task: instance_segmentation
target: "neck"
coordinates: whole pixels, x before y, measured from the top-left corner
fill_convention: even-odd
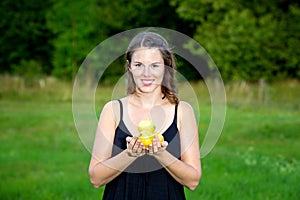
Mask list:
[[[163,95],[160,90],[159,92],[153,93],[146,93],[136,92],[133,94],[132,95],[132,103],[136,105],[140,106],[144,108],[152,108],[154,106],[163,104],[166,99],[162,99],[163,97]]]

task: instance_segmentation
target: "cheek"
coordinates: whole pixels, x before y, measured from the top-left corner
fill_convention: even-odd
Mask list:
[[[137,76],[136,76],[133,76],[133,80],[136,84],[139,79]]]
[[[132,74],[132,79],[135,84],[138,85],[141,83],[141,76],[133,75]]]
[[[164,71],[162,71],[156,74],[156,78],[161,81],[163,80],[164,76]]]

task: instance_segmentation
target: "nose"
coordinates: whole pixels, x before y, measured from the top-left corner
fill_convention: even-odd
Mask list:
[[[150,76],[150,66],[145,66],[143,71],[143,75],[146,76]]]

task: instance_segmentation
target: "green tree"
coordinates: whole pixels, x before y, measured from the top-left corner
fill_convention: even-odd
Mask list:
[[[163,27],[171,29],[177,30],[188,35],[192,36],[194,32],[194,28],[192,24],[187,20],[180,18],[176,11],[176,5],[172,6],[169,1],[161,0],[151,1],[153,0],[132,0],[128,2],[127,0],[118,0],[114,1],[106,0],[99,0],[98,3],[100,11],[98,16],[101,28],[106,30],[107,36],[108,37],[126,30],[143,27]],[[120,58],[111,65],[107,70],[102,79],[106,79],[106,77],[110,77],[122,75],[124,72],[123,66],[124,62],[123,58]],[[200,77],[195,73],[191,73],[192,68],[185,68],[185,71],[181,71],[190,79],[196,79]],[[180,62],[178,61],[180,70],[182,66],[188,65],[185,61],[178,58]]]
[[[1,0],[0,5],[0,30],[1,34],[0,41],[0,66],[1,64],[0,72],[11,72],[14,70],[12,66],[19,66],[20,63],[29,62],[34,62],[42,69],[39,69],[45,73],[49,73],[51,70],[51,65],[48,58],[51,57],[52,49],[51,38],[52,40],[53,35],[49,29],[45,25],[45,13],[51,5],[49,0],[40,1],[36,0],[29,0],[25,1],[17,0],[13,1],[7,0]]]
[[[99,18],[101,22],[101,25],[104,25],[108,31],[109,35],[117,33],[134,28],[145,27],[163,27],[177,30],[188,35],[192,35],[194,31],[194,27],[192,25],[189,21],[179,17],[179,16],[176,12],[176,5],[171,5],[169,1],[163,0],[158,0],[154,1],[150,0],[133,0],[129,1],[125,0],[117,0],[113,1],[109,0],[98,0],[98,4],[100,8]]]
[[[193,29],[186,21],[180,18],[173,7],[169,5],[168,1],[162,0],[153,1],[147,0],[142,1],[138,0],[133,0],[129,2],[124,0],[108,1],[110,0],[99,0],[77,1],[64,0],[60,1],[55,1],[53,6],[47,17],[47,24],[55,35],[55,38],[53,43],[55,48],[52,62],[54,66],[53,73],[58,76],[63,77],[73,78],[82,62],[89,52],[98,44],[107,38],[117,33],[134,28],[159,26],[178,30],[191,34]],[[125,60],[120,59],[112,63],[105,73],[103,78],[111,79],[124,73],[123,66]],[[118,48],[118,46],[114,46],[113,48]]]
[[[95,46],[102,35],[97,22],[97,17],[98,9],[95,0],[79,1],[64,0],[60,1],[55,1],[51,9],[47,14],[47,24],[51,29],[55,35],[55,38],[53,44],[55,48],[53,54],[53,74],[59,77],[70,79],[74,77],[80,65],[85,57]]]
[[[280,78],[293,77],[300,78],[299,73],[299,69],[300,61],[298,48],[300,35],[299,34],[299,6],[296,2],[290,1],[278,0],[273,2],[265,1],[246,1],[242,0],[236,1],[225,0],[221,1],[207,0],[187,0],[181,1],[173,0],[172,3],[178,6],[177,12],[185,19],[192,20],[197,24],[197,29],[194,38],[202,44],[209,52],[219,68],[224,79],[228,80],[237,79],[241,79],[255,81],[263,78],[268,80],[272,80]]]

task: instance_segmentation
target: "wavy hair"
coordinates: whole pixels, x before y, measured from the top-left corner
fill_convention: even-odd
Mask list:
[[[128,78],[127,93],[132,94],[136,92],[136,85],[134,81],[132,73],[129,69],[132,58],[132,56],[137,49],[142,48],[158,48],[158,49],[162,55],[164,62],[165,68],[163,80],[161,86],[161,91],[164,95],[163,98],[167,98],[170,103],[174,104],[178,104],[179,102],[176,92],[177,88],[176,89],[174,74],[174,70],[176,70],[176,66],[175,57],[171,51],[167,42],[162,36],[156,33],[152,32],[141,32],[134,37],[131,41],[127,49],[125,56],[127,62],[125,66],[126,71],[128,75],[127,80]]]

